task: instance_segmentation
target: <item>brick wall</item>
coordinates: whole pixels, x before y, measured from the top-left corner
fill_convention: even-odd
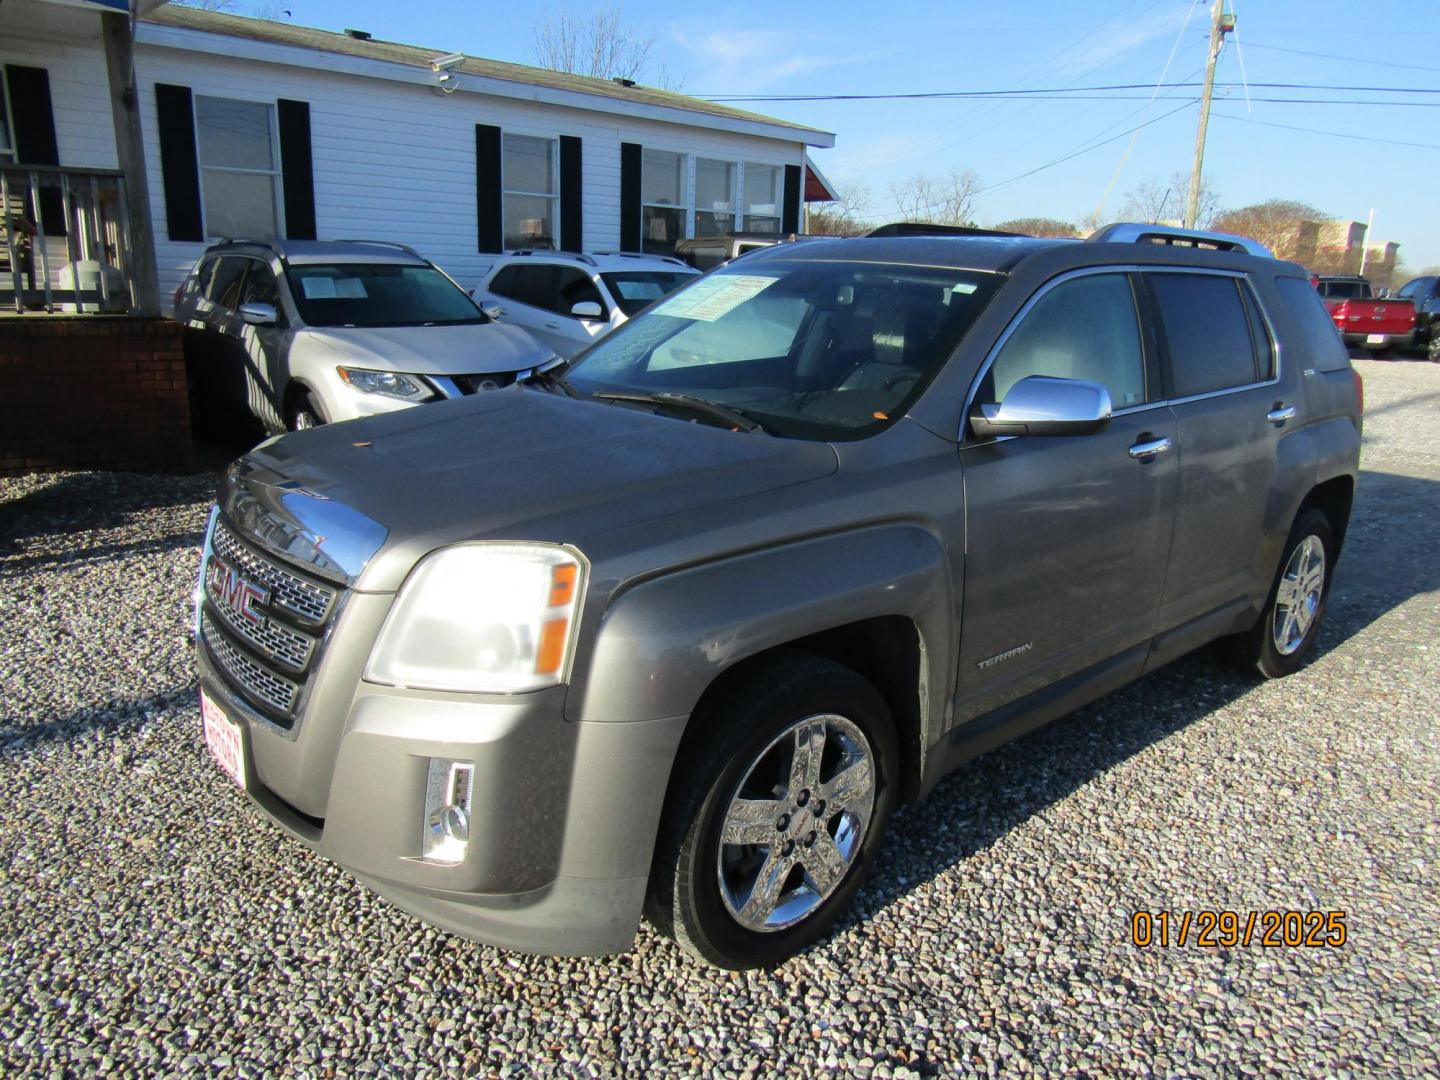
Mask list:
[[[0,475],[64,469],[172,471],[194,468],[181,329],[173,320],[89,316],[0,317]]]

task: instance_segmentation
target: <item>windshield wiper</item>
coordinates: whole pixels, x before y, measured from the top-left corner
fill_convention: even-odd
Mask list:
[[[641,403],[664,407],[684,409],[723,420],[735,428],[750,433],[757,432],[768,433],[762,425],[738,409],[690,395],[670,392],[660,392],[651,394],[622,392],[595,392],[590,397],[599,400]]]
[[[548,369],[535,372],[530,376],[530,380],[537,381],[550,386],[556,386],[569,397],[578,398],[582,395],[564,376],[562,372],[568,368],[568,364],[560,364]]]

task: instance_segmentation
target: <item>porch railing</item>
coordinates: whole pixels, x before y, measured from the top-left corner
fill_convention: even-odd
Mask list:
[[[126,222],[124,176],[116,170],[0,163],[0,312],[125,313],[133,305],[134,289],[130,271],[133,249]]]

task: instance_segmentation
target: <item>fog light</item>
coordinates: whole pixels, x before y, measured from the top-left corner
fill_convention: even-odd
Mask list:
[[[452,864],[462,861],[468,843],[474,768],[473,762],[431,757],[429,765],[425,812],[422,828],[422,857],[429,861]]]

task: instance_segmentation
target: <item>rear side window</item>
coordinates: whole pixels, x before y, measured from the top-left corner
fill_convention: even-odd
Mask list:
[[[1092,381],[1107,387],[1115,410],[1145,403],[1146,397],[1144,356],[1133,289],[1129,276],[1121,273],[1089,274],[1058,284],[1039,298],[1000,350],[979,392],[981,400],[1002,402],[1014,383],[1033,375]]]
[[[1169,358],[1170,398],[1181,398],[1249,385],[1259,381],[1251,318],[1241,294],[1242,282],[1227,276],[1174,273],[1151,273],[1149,277],[1158,306]]]
[[[1300,339],[1294,343],[1298,365],[1328,372],[1347,370],[1350,365],[1349,356],[1324,303],[1305,279],[1282,277],[1275,280],[1276,287],[1289,310]]]

